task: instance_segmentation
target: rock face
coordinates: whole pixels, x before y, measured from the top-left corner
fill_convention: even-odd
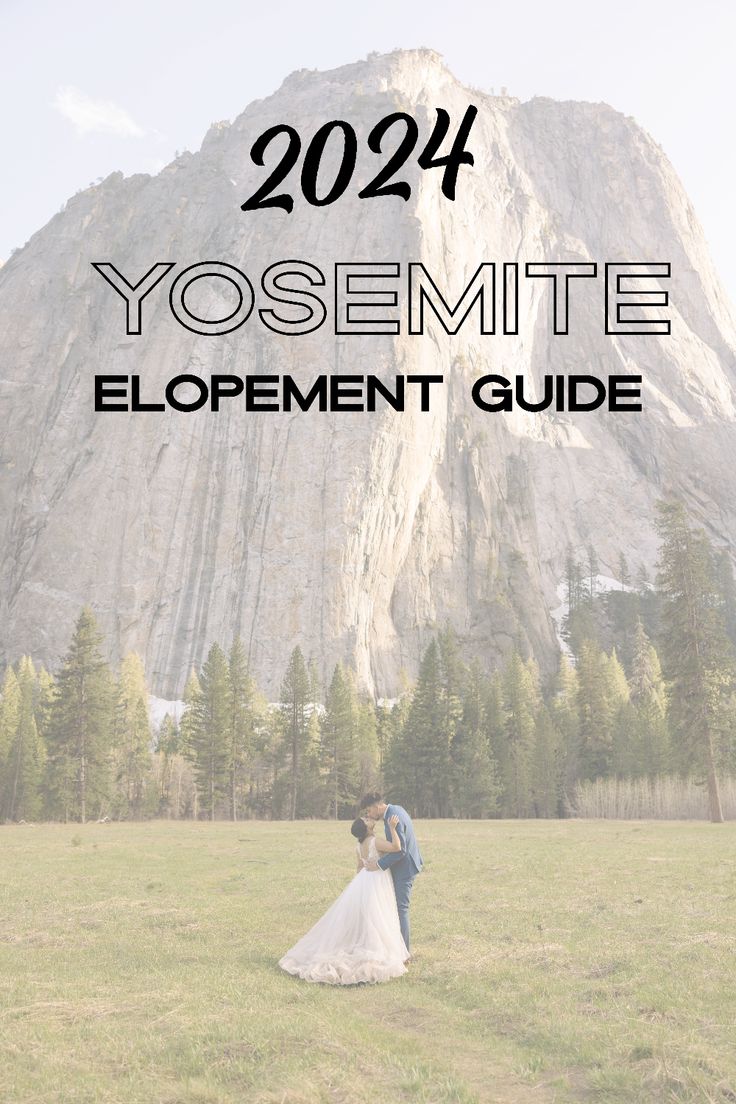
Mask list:
[[[402,667],[414,675],[422,647],[447,619],[455,626],[468,652],[491,662],[517,643],[550,668],[557,648],[551,617],[567,548],[595,547],[603,570],[613,576],[622,550],[632,567],[654,564],[653,504],[664,494],[679,494],[719,544],[736,545],[735,330],[730,307],[714,273],[696,217],[665,155],[636,124],[605,105],[496,97],[462,87],[430,50],[376,56],[331,72],[294,73],[273,96],[253,104],[232,124],[211,127],[199,153],[182,155],[156,176],[113,177],[75,196],[0,272],[0,548],[0,660],[26,652],[52,666],[64,651],[80,605],[91,603],[115,652],[140,651],[155,694],[174,698],[211,643],[242,635],[263,689],[275,696],[290,649],[298,642],[327,677],[338,658],[354,663],[363,686],[383,696],[396,692]],[[521,280],[519,336],[482,336],[472,317],[456,335],[408,336],[403,311],[401,336],[335,336],[332,320],[311,336],[279,337],[253,318],[227,337],[196,336],[179,325],[168,308],[168,289],[178,270],[202,260],[220,260],[243,268],[257,289],[264,268],[288,257],[304,259],[331,275],[335,261],[401,261],[422,261],[449,298],[457,298],[481,261],[670,261],[671,337],[605,336],[602,278],[575,281],[568,337],[552,336],[549,280]],[[144,398],[159,401],[166,381],[178,373],[290,373],[304,385],[320,373],[437,373],[446,377],[426,413],[412,399],[404,412],[247,412],[241,400],[226,401],[219,413],[94,413],[93,375],[140,374]],[[298,168],[289,176],[295,210],[242,213],[239,206],[265,176],[248,157],[253,140],[270,125],[288,121],[306,139],[332,117],[350,120],[361,141],[355,184],[333,206],[309,207],[298,192]],[[364,145],[369,129],[390,111],[410,111],[426,137],[440,105],[457,125],[470,102],[480,109],[469,143],[476,166],[460,170],[456,203],[441,196],[441,171],[405,168],[413,197],[359,200],[356,193],[381,163]],[[472,381],[490,371],[539,381],[544,373],[643,374],[645,411],[638,413],[484,413],[471,402]],[[125,336],[124,303],[91,267],[91,261],[111,261],[134,283],[158,260],[178,267],[143,303],[143,335]],[[202,309],[224,313],[212,290]],[[332,157],[322,169],[328,187]]]

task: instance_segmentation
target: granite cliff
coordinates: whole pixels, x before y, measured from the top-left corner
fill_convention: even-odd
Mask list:
[[[634,122],[605,105],[493,96],[461,85],[431,50],[378,55],[330,72],[299,71],[231,123],[212,126],[198,153],[182,155],[155,176],[111,177],[79,194],[0,269],[0,661],[27,652],[53,666],[63,652],[80,605],[91,602],[116,655],[133,648],[142,654],[154,693],[174,698],[211,643],[242,635],[259,682],[274,697],[290,650],[298,642],[327,675],[338,658],[353,662],[363,685],[381,696],[396,692],[402,666],[414,675],[422,648],[447,619],[455,626],[468,652],[492,660],[517,643],[550,668],[558,648],[552,618],[567,548],[595,547],[603,570],[613,576],[622,550],[633,567],[654,565],[653,503],[664,494],[679,494],[718,544],[736,548],[736,329],[692,208],[662,150]],[[420,261],[456,297],[482,261],[670,261],[670,337],[605,335],[601,279],[576,281],[567,337],[552,336],[548,280],[521,286],[519,336],[482,336],[470,322],[455,336],[337,336],[327,328],[305,337],[281,337],[251,323],[223,338],[196,336],[179,325],[167,307],[167,279],[144,303],[144,333],[125,335],[123,302],[90,265],[107,259],[135,281],[158,260],[185,265],[213,259],[239,266],[257,282],[268,265],[286,258],[306,259],[329,273],[335,261]],[[388,112],[409,111],[427,134],[439,105],[458,123],[469,102],[479,107],[470,142],[476,165],[460,170],[456,202],[441,196],[438,171],[407,170],[412,199],[359,200],[354,186],[333,206],[311,208],[298,195],[294,211],[241,212],[240,205],[265,175],[248,158],[253,141],[266,127],[287,121],[307,137],[329,118],[348,119],[361,139]],[[235,400],[216,413],[94,413],[93,375],[138,373],[147,393],[157,398],[175,373],[289,373],[306,383],[318,373],[438,373],[446,378],[428,413],[410,403],[404,412],[248,412]],[[472,380],[490,371],[539,381],[544,373],[642,374],[644,411],[639,413],[483,413],[471,401]],[[375,169],[375,157],[361,149],[355,179],[362,184]]]

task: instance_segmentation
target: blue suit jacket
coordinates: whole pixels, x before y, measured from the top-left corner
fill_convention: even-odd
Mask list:
[[[387,820],[393,815],[398,815],[399,821],[396,827],[401,844],[401,851],[384,854],[378,861],[378,865],[383,869],[391,869],[394,877],[405,879],[411,878],[422,869],[422,860],[417,843],[411,818],[404,808],[398,805],[389,804],[384,814],[385,833],[387,841],[391,843],[391,832]]]

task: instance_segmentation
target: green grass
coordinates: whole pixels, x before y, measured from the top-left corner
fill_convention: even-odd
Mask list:
[[[433,822],[417,825],[427,867],[415,885],[412,913],[415,960],[407,977],[381,986],[338,989],[307,984],[281,973],[275,962],[321,914],[353,874],[352,843],[346,823],[182,823],[4,826],[0,836],[0,1101],[9,1104],[371,1104],[377,1101],[446,1104],[599,1101],[603,1103],[736,1102],[736,824],[609,822]]]

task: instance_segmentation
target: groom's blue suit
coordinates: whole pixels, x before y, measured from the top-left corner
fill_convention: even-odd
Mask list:
[[[402,936],[408,950],[410,946],[409,906],[411,891],[416,874],[420,872],[423,864],[414,832],[412,821],[408,813],[400,805],[388,804],[384,814],[386,840],[391,843],[391,833],[388,821],[391,816],[396,815],[400,818],[396,828],[401,844],[401,851],[384,854],[378,861],[379,868],[390,869],[394,883]]]

